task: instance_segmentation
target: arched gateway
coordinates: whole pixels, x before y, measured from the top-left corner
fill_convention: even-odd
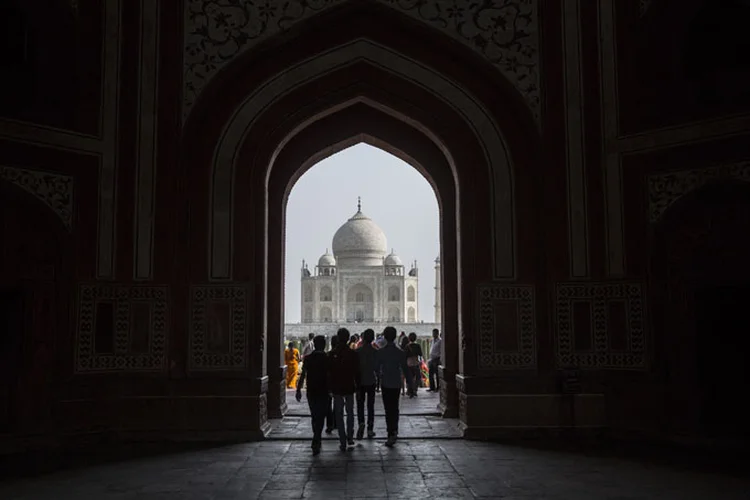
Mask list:
[[[517,247],[531,242],[529,229],[517,227],[513,216],[520,210],[532,214],[532,146],[538,139],[535,124],[520,95],[496,71],[469,50],[423,26],[416,25],[386,8],[356,4],[304,23],[299,30],[274,39],[232,62],[218,74],[202,93],[188,118],[183,141],[188,175],[191,244],[200,247],[191,266],[192,282],[208,281],[217,287],[245,287],[251,306],[247,322],[248,363],[235,369],[256,381],[253,385],[261,427],[266,415],[277,416],[285,411],[284,370],[282,365],[284,229],[286,202],[294,182],[317,161],[358,142],[367,142],[400,157],[420,171],[435,189],[441,213],[442,310],[445,335],[440,405],[447,416],[460,412],[456,375],[498,369],[535,367],[534,354],[518,365],[503,365],[503,358],[485,350],[486,339],[478,338],[477,291],[485,283],[531,280],[529,263]],[[487,359],[499,359],[494,366]]]

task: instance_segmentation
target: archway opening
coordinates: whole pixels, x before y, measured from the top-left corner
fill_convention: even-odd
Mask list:
[[[750,294],[750,267],[746,258],[750,250],[750,188],[746,183],[721,181],[707,184],[679,200],[667,210],[655,228],[652,254],[651,284],[655,323],[661,340],[656,346],[656,362],[664,374],[668,396],[665,400],[666,422],[674,436],[711,441],[733,447],[747,443],[750,438],[746,425],[750,412],[736,396],[750,381],[750,371],[745,363],[750,347],[747,331],[750,326],[745,310]]]
[[[284,227],[286,199],[294,183],[315,162],[357,142],[366,141],[411,162],[434,185],[441,207],[442,320],[445,357],[440,365],[442,415],[447,416],[467,415],[465,376],[483,370],[536,367],[535,357],[478,356],[481,339],[488,336],[475,327],[477,286],[497,280],[531,280],[533,256],[517,253],[517,241],[532,241],[531,225],[515,224],[516,210],[535,212],[529,196],[519,208],[516,193],[534,193],[537,178],[531,174],[539,140],[537,130],[522,101],[503,77],[459,46],[433,32],[415,33],[412,25],[386,11],[358,3],[341,15],[343,30],[328,30],[334,16],[317,23],[311,20],[298,38],[285,37],[242,57],[206,90],[191,112],[185,128],[186,159],[192,167],[191,185],[199,199],[191,200],[191,233],[207,230],[210,242],[192,258],[196,276],[208,265],[208,280],[245,282],[250,302],[248,338],[259,348],[248,351],[248,376],[253,378],[261,425],[265,428],[265,416],[278,419],[287,409],[285,370],[282,352],[284,325]],[[373,20],[381,17],[391,25],[405,26],[405,30],[373,30]],[[452,58],[434,59],[435,47],[442,47]],[[519,143],[512,155],[510,144]]]
[[[407,419],[439,415],[437,359],[433,363],[433,387],[430,387],[430,352],[434,343],[432,330],[442,331],[442,288],[440,284],[440,203],[435,187],[420,166],[390,154],[387,144],[370,145],[372,138],[358,137],[353,145],[342,143],[295,181],[285,204],[284,349],[288,383],[293,387],[304,363],[296,361],[312,349],[308,344],[310,334],[323,335],[327,339],[326,350],[339,328],[346,328],[358,340],[351,347],[362,346],[362,332],[371,328],[378,338],[386,326],[393,326],[403,334],[416,333],[417,339],[409,350],[422,353],[420,366],[415,371],[413,395],[404,384],[401,412]],[[310,416],[305,401],[298,403],[294,400],[294,388],[288,388],[286,419]],[[376,404],[376,413],[383,415],[382,404]],[[428,433],[430,426],[424,422],[424,431]]]

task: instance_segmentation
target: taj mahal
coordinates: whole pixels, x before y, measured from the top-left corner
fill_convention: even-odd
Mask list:
[[[306,336],[309,332],[332,334],[341,326],[348,326],[354,332],[370,327],[379,332],[387,324],[408,332],[414,331],[419,335],[429,335],[433,328],[440,328],[440,259],[436,257],[434,270],[435,278],[433,322],[424,323],[419,307],[419,270],[416,261],[410,261],[408,269],[392,248],[388,254],[388,242],[384,232],[376,223],[362,212],[360,199],[358,199],[357,211],[334,234],[330,252],[327,248],[312,270],[304,259],[301,268],[301,324],[285,324],[285,337]]]

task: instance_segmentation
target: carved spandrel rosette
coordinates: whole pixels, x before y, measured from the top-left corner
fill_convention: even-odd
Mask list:
[[[74,180],[72,176],[25,168],[5,166],[0,166],[0,180],[8,182],[26,191],[41,201],[53,211],[60,219],[67,230],[71,232],[73,225],[73,202]]]
[[[710,182],[724,179],[750,182],[750,160],[730,164],[711,167],[676,171],[655,174],[648,176],[648,196],[649,218],[650,223],[656,223],[669,208],[682,197],[704,186]]]

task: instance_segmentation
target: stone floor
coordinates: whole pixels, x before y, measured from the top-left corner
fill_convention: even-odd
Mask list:
[[[750,475],[720,475],[664,461],[619,458],[603,454],[597,455],[457,440],[400,441],[392,450],[375,441],[363,442],[347,452],[340,452],[334,443],[325,443],[323,452],[317,457],[311,456],[308,443],[273,441],[223,446],[83,467],[0,484],[0,497],[4,500],[38,499],[145,500],[225,500],[267,498],[369,498],[440,499],[469,498],[573,500],[584,499],[749,499],[750,495]]]
[[[463,436],[460,428],[458,419],[444,419],[438,416],[406,416],[399,419],[399,436],[403,439],[413,439],[430,438],[434,439],[459,438]],[[312,433],[310,417],[286,417],[280,420],[272,420],[272,429],[269,435],[270,439],[310,439]],[[376,433],[376,439],[385,440],[387,435],[384,417],[376,417],[374,429]],[[329,435],[323,434],[324,439],[338,439],[338,434],[335,432]],[[357,424],[355,419],[355,429]]]
[[[440,395],[421,390],[415,398],[402,397],[400,406],[401,416],[399,426],[399,434],[403,439],[440,438],[460,438],[462,434],[458,419],[444,419],[438,416],[437,407]],[[272,439],[311,439],[311,424],[308,407],[303,394],[302,402],[297,402],[294,396],[295,392],[290,389],[287,393],[287,401],[288,409],[284,419],[272,420],[272,430],[269,436]],[[376,439],[384,440],[387,436],[384,417],[384,413],[381,396],[376,394],[375,412],[376,416],[374,429],[377,435]],[[338,439],[336,432],[330,435],[324,435],[324,439]]]

